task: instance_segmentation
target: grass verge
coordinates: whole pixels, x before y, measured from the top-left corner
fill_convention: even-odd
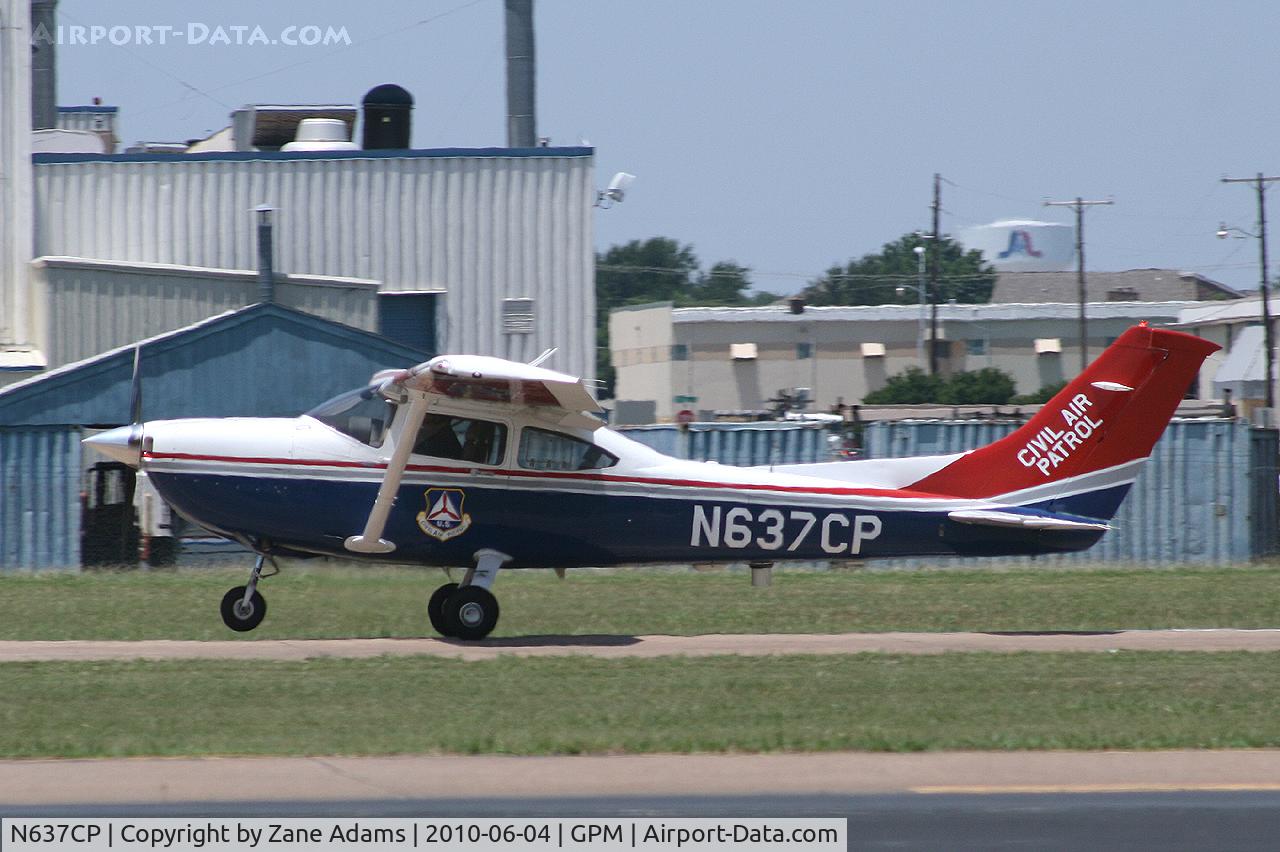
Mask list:
[[[425,658],[257,663],[238,662],[7,664],[0,666],[5,699],[0,705],[0,757],[94,757],[131,755],[477,753],[544,754],[623,752],[1009,749],[1130,749],[1268,747],[1280,746],[1280,689],[1274,654],[1121,653],[988,655],[716,658],[609,661],[582,659],[501,659],[480,664]]]
[[[494,587],[503,608],[496,636],[558,634],[675,634],[776,632],[975,631],[1095,630],[1182,627],[1280,627],[1280,569],[1273,567],[1223,569],[1052,571],[778,572],[770,589],[751,588],[746,573],[703,573],[663,571],[571,572],[563,583],[550,572],[504,572]],[[405,637],[433,635],[425,617],[425,600],[444,577],[439,571],[388,568],[286,568],[285,573],[262,584],[270,608],[264,625],[243,637],[223,627],[217,605],[226,589],[244,582],[246,571],[192,570],[178,572],[0,575],[0,639],[169,639]]]

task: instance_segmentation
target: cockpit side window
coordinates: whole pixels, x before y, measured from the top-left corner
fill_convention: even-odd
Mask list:
[[[484,420],[439,414],[428,414],[424,419],[413,450],[413,454],[466,461],[486,465],[501,465],[505,456],[507,428],[503,424]]]
[[[376,385],[343,393],[306,413],[340,432],[372,447],[381,447],[396,413],[396,407],[378,393]]]
[[[518,461],[520,467],[533,470],[558,471],[587,470],[607,468],[617,463],[619,458],[591,443],[562,433],[527,426],[521,433]]]

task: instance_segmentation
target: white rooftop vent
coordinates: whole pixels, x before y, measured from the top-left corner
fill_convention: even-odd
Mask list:
[[[525,297],[523,298],[509,298],[503,299],[501,320],[502,332],[508,334],[529,334],[534,332],[534,299]]]
[[[360,150],[360,146],[348,140],[346,122],[340,119],[326,118],[305,118],[298,123],[295,140],[282,146],[280,151],[329,151]]]

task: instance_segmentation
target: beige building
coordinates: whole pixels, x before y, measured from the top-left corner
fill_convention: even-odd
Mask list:
[[[1181,312],[1178,328],[1205,338],[1219,345],[1222,349],[1210,356],[1201,371],[1206,395],[1231,400],[1242,414],[1261,424],[1275,425],[1274,415],[1254,413],[1265,406],[1266,390],[1266,355],[1260,298],[1256,295],[1250,298],[1217,304],[1198,304]],[[1280,311],[1280,299],[1273,295],[1268,301],[1268,310],[1275,329],[1275,319]],[[1273,357],[1273,380],[1280,377],[1280,360]]]
[[[928,323],[917,306],[801,307],[799,312],[784,305],[747,308],[675,308],[668,302],[617,309],[610,314],[611,354],[617,373],[618,422],[635,422],[651,409],[650,420],[668,421],[685,408],[706,419],[711,412],[761,410],[782,391],[806,390],[817,411],[839,403],[858,404],[864,395],[883,386],[887,378],[915,365],[927,370]],[[942,305],[938,311],[938,351],[943,373],[997,367],[1013,375],[1019,393],[1030,393],[1076,375],[1080,363],[1077,304],[1026,304]],[[1127,328],[1145,319],[1155,325],[1177,323],[1180,311],[1197,305],[1193,301],[1092,303],[1087,306],[1089,353],[1093,356]]]

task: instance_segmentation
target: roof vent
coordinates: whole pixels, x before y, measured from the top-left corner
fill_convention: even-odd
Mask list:
[[[508,334],[530,334],[534,332],[534,298],[508,298],[503,300],[501,322],[502,332]]]
[[[363,146],[366,150],[389,149],[409,149],[413,100],[410,93],[399,85],[387,83],[377,86],[367,93],[362,103],[364,113],[363,132]]]
[[[804,297],[794,297],[789,300],[789,309],[791,314],[804,314],[806,303]]]
[[[359,146],[349,140],[346,122],[340,119],[326,118],[305,118],[298,123],[295,140],[282,146],[281,151],[318,151],[359,150]]]

